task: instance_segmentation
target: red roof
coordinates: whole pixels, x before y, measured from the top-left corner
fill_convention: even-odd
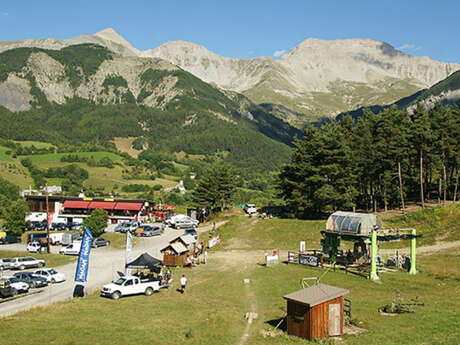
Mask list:
[[[143,204],[141,203],[122,202],[117,202],[114,208],[116,210],[131,210],[138,211],[142,208]]]
[[[91,203],[88,201],[81,201],[71,200],[67,200],[63,203],[63,207],[66,208],[86,209],[89,207],[87,206]]]
[[[115,207],[116,203],[114,202],[95,201],[91,202],[90,202],[88,206],[89,209],[100,209],[111,210]]]

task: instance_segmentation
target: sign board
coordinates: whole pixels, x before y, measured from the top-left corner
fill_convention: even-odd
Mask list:
[[[320,261],[318,257],[310,255],[303,254],[299,254],[299,264],[304,265],[315,267],[316,267],[320,266]]]
[[[274,255],[270,256],[268,255],[264,258],[266,258],[266,266],[271,266],[275,265],[279,263],[279,257],[278,255]]]
[[[288,263],[297,264],[299,263],[298,254],[295,252],[293,252],[289,251],[288,254]]]

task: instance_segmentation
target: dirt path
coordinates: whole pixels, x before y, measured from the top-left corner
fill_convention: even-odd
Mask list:
[[[212,230],[214,225],[212,224],[209,225],[201,227],[199,227],[195,230],[200,233]],[[215,223],[215,228],[217,229],[222,226],[228,222],[228,220],[224,220],[226,221],[222,221]]]
[[[443,250],[447,249],[456,248],[460,248],[460,241],[456,241],[454,242],[439,242],[434,245],[429,246],[417,247],[416,250],[417,254],[429,254]],[[393,254],[397,251],[401,254],[409,254],[410,252],[410,248],[401,248],[399,249],[383,249],[379,250],[379,253],[385,255]]]

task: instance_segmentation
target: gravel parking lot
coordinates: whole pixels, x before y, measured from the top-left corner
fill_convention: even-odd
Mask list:
[[[74,288],[76,284],[74,278],[77,262],[57,267],[57,271],[64,273],[66,277],[66,281],[58,284],[51,285],[43,289],[43,292],[34,294],[0,304],[0,317],[11,315],[23,310],[39,306],[45,306],[60,301],[72,298]],[[124,272],[125,258],[125,251],[121,250],[113,249],[109,247],[101,247],[99,248],[93,248],[90,255],[90,263],[88,275],[88,281],[85,285],[85,292],[90,293],[118,277],[117,271]],[[183,230],[178,230],[166,228],[164,233],[160,236],[140,238],[136,246],[132,249],[131,258],[134,259],[139,255],[146,252],[155,257],[162,260],[160,250],[167,245],[168,242],[177,236],[183,234]],[[3,250],[12,250],[26,251],[26,246],[21,244],[13,244],[0,247]],[[58,253],[61,246],[52,246],[52,253]],[[4,276],[12,275],[15,271],[5,271]]]

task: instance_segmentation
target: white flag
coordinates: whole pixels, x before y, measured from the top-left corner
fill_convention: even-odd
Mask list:
[[[132,246],[132,236],[130,232],[131,231],[127,231],[126,248],[126,266],[131,260],[130,258]],[[125,275],[130,275],[130,269],[126,267],[125,268]]]

